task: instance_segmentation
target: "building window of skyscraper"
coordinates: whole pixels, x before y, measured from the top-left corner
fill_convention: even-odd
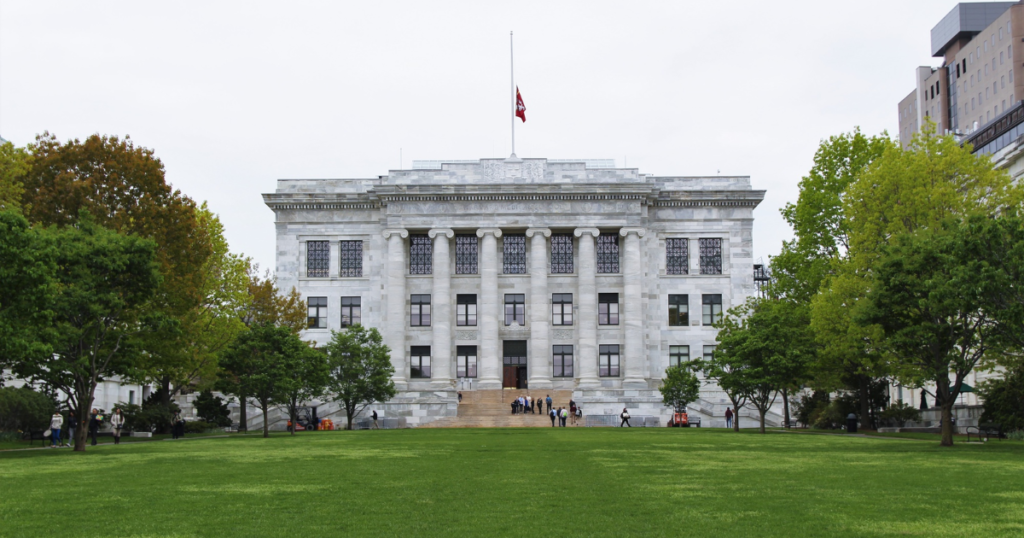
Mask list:
[[[999,63],[1001,66],[1004,62],[1004,53],[1001,51],[999,55]]]

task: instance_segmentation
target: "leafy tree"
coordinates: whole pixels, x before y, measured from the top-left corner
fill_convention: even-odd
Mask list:
[[[289,328],[295,335],[308,328],[307,309],[305,303],[296,289],[292,288],[287,294],[283,294],[276,286],[276,277],[271,274],[269,270],[261,275],[258,265],[252,264],[248,269],[248,300],[238,314],[240,318],[248,326],[260,324],[272,324]]]
[[[963,259],[971,261],[978,282],[982,287],[983,305],[992,319],[997,333],[1004,346],[1019,351],[1013,355],[1017,360],[1011,360],[1005,365],[1012,368],[1020,366],[1020,350],[1024,349],[1024,221],[1015,209],[1000,218],[973,217],[964,224]]]
[[[390,357],[390,349],[384,344],[381,336],[375,328],[367,329],[357,323],[340,332],[332,331],[332,340],[323,348],[327,354],[331,376],[330,392],[335,394],[334,401],[340,402],[345,409],[347,418],[346,429],[352,429],[354,416],[374,402],[385,402],[394,397],[397,393],[392,377],[394,370]]]
[[[231,426],[230,412],[228,402],[213,394],[208,388],[198,394],[193,403],[199,418],[215,426],[223,427],[227,427]]]
[[[896,374],[906,384],[913,386],[928,381],[936,384],[936,403],[942,410],[942,446],[953,446],[952,408],[966,377],[986,356],[999,354],[998,340],[992,319],[984,304],[984,296],[975,266],[979,261],[965,258],[969,240],[964,227],[953,224],[936,231],[927,229],[898,237],[894,244],[880,250],[881,258],[874,268],[875,279],[868,293],[869,305],[860,314],[862,323],[876,324],[882,328]]]
[[[43,430],[47,428],[57,404],[52,397],[26,386],[18,388],[10,387],[0,388],[0,432],[11,432],[35,430]]]
[[[696,368],[704,374],[707,379],[715,381],[718,386],[727,396],[731,402],[735,417],[733,424],[734,431],[739,432],[739,412],[748,402],[751,388],[748,383],[746,365],[740,362],[728,360],[730,357],[721,353],[716,349],[710,360],[700,359],[694,362]]]
[[[1000,424],[1005,432],[1018,431],[1024,430],[1024,369],[1017,367],[1005,372],[1003,378],[987,380],[978,386],[978,394],[983,400],[984,406],[981,418],[981,423],[995,423]]]
[[[52,294],[56,291],[53,275],[56,270],[55,253],[40,240],[38,233],[29,228],[29,224],[22,216],[11,210],[0,211],[0,306],[0,367],[12,367],[15,361],[23,360],[27,357],[44,357],[52,352],[44,334],[51,318],[49,304]]]
[[[242,333],[226,350],[221,360],[222,375],[217,385],[222,392],[252,398],[258,403],[264,417],[263,426],[264,437],[269,437],[269,421],[268,412],[271,406],[287,404],[289,396],[300,382],[298,374],[303,356],[310,352],[310,347],[287,328],[265,324],[259,324]]]
[[[816,390],[811,395],[803,398],[797,405],[797,409],[795,415],[796,421],[807,426],[814,424],[815,420],[825,407],[829,405],[831,397],[828,391]]]
[[[291,425],[289,431],[294,435],[298,417],[298,409],[301,403],[323,397],[331,381],[326,354],[314,348],[307,347],[306,351],[299,356],[296,366],[296,383],[293,384],[288,392],[285,403]]]
[[[24,179],[23,207],[26,216],[33,223],[63,226],[74,225],[80,210],[87,210],[100,226],[125,234],[134,234],[157,242],[156,257],[163,279],[152,301],[152,309],[159,312],[167,322],[162,328],[147,335],[146,352],[137,375],[155,380],[164,406],[169,405],[171,397],[183,387],[173,385],[183,371],[187,371],[191,346],[182,329],[193,310],[200,307],[203,299],[203,268],[212,252],[207,230],[198,223],[195,203],[166,183],[162,164],[150,149],[135,146],[132,139],[94,135],[82,141],[76,139],[62,143],[48,132],[38,136],[32,147],[32,165]]]
[[[132,374],[140,358],[139,340],[142,334],[153,326],[146,313],[161,279],[155,260],[155,243],[135,236],[125,236],[103,228],[94,222],[87,213],[83,213],[75,227],[49,228],[38,232],[39,247],[53,257],[54,272],[51,276],[54,285],[43,306],[50,314],[50,322],[43,335],[50,352],[24,356],[13,362],[13,373],[19,377],[44,383],[67,394],[70,406],[79,417],[88,417],[97,384],[106,377]],[[85,451],[86,427],[76,431],[75,451]]]
[[[23,179],[31,167],[31,161],[28,152],[23,148],[17,148],[10,142],[6,141],[0,144],[0,211],[20,211],[21,205],[21,199],[24,193]]]
[[[677,365],[666,370],[665,377],[660,388],[664,404],[679,413],[685,412],[688,403],[695,401],[699,398],[700,382],[696,375],[686,365]]]

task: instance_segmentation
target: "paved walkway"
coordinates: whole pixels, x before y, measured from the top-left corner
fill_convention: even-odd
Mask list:
[[[138,440],[121,443],[123,445],[141,444],[142,443],[162,441],[196,440],[222,438],[226,438],[230,435],[213,435],[211,436],[185,437],[178,439],[153,439],[137,438]],[[44,446],[10,449],[0,449],[0,452],[28,451],[33,450],[52,450],[50,445]],[[114,445],[114,442],[98,442],[95,446],[108,445]],[[74,448],[61,445],[58,449]],[[86,446],[93,446],[95,445],[89,445]]]

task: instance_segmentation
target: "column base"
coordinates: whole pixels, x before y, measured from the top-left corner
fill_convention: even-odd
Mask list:
[[[453,380],[449,379],[440,379],[436,380],[432,380],[431,385],[432,390],[447,390],[445,391],[455,390],[454,388],[455,384]]]
[[[487,390],[502,389],[502,382],[497,379],[480,379],[476,384],[476,389],[481,390]]]
[[[528,380],[528,387],[531,389],[551,389],[553,386],[552,380],[543,378],[539,378],[537,379],[532,379]]]
[[[400,391],[401,392],[406,391],[408,388],[408,382],[404,380],[393,380],[396,390]]]
[[[645,389],[650,388],[646,380],[642,378],[627,378],[623,380],[622,387],[632,389]]]
[[[600,380],[597,378],[581,378],[577,384],[577,388],[584,389],[593,389],[602,387]]]

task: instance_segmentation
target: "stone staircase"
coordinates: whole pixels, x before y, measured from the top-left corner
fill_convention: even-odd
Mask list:
[[[420,426],[426,428],[464,428],[487,427],[551,427],[551,423],[546,411],[540,413],[511,415],[511,402],[520,395],[543,399],[550,394],[554,408],[563,407],[568,408],[572,394],[572,390],[555,390],[497,389],[490,390],[463,391],[463,402],[459,404],[457,416],[443,418]]]

